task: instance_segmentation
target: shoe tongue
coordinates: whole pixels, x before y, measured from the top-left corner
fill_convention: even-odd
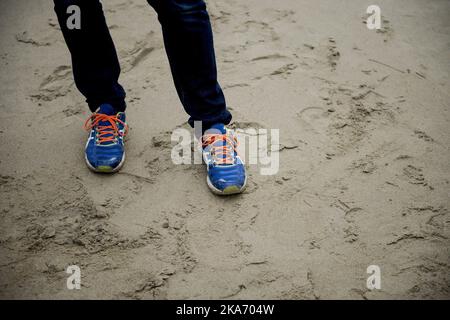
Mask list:
[[[108,115],[115,115],[116,113],[112,105],[108,104],[101,104],[97,113]]]
[[[225,125],[221,123],[217,123],[217,124],[212,125],[207,131],[211,130],[212,132],[217,133],[217,131],[222,134],[225,134],[226,132],[226,130]]]
[[[100,105],[99,109],[97,112],[98,114],[102,114],[112,116],[110,115],[115,115],[116,113],[113,107],[109,104],[104,104]],[[100,120],[99,125],[106,126],[108,126],[112,124],[106,121],[101,121]]]
[[[212,125],[209,129],[205,131],[205,134],[226,134],[226,129],[224,125],[225,124],[219,123]],[[223,146],[227,143],[226,142],[221,140],[218,140],[214,142],[213,145],[218,146]]]
[[[113,107],[109,104],[101,104],[97,113],[98,114],[113,115],[117,114],[116,113]],[[107,121],[100,121],[98,124],[98,125],[103,126],[111,126],[111,123]],[[112,134],[107,134],[105,135],[102,136],[106,138],[108,137],[112,137],[114,135]],[[103,143],[100,144],[108,145],[106,144],[111,144],[111,142],[107,142]],[[111,131],[113,130],[108,130]]]
[[[218,123],[213,125],[204,133],[217,134],[225,134],[227,133],[225,125],[221,123]],[[214,146],[218,147],[222,146],[226,146],[227,142],[228,141],[222,140],[218,140],[213,143]],[[224,154],[223,153],[222,158],[226,158],[226,155]],[[225,165],[232,165],[232,163],[228,163],[230,164],[222,164]]]

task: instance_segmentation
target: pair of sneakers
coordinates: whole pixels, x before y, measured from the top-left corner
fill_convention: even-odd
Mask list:
[[[234,133],[230,130],[226,128],[224,124],[218,123],[207,130],[201,139],[203,159],[207,167],[207,182],[208,186],[215,194],[226,195],[240,193],[246,188],[247,177],[244,164],[237,153],[237,139]],[[108,104],[102,104],[99,109],[88,118],[85,124],[85,128],[90,131],[87,143],[85,149],[85,159],[88,167],[94,172],[111,173],[119,171],[125,160],[124,138],[128,130],[125,113],[123,112],[116,113],[113,107]]]

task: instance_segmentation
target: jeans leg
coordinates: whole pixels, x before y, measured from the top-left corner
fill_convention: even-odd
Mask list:
[[[221,88],[217,80],[217,73],[212,30],[206,6],[204,0],[148,0],[149,4],[158,12],[158,18],[162,26],[165,47],[169,61],[176,89],[182,103],[186,111],[190,116],[189,123],[192,127],[195,121],[202,121],[203,129],[207,129],[214,123],[221,123],[228,124],[231,120],[231,114],[226,108],[225,99]]]
[[[85,96],[90,109],[94,112],[101,103],[111,103],[117,111],[124,111],[126,107],[125,100],[125,92],[122,86],[117,82],[120,74],[120,67],[116,51],[106,23],[101,4],[99,0],[54,0],[54,7],[65,40],[72,57],[72,64],[75,83],[80,92]],[[67,20],[73,13],[67,13],[67,8],[72,5],[77,5],[80,9],[80,13],[81,29],[68,29],[67,24]]]

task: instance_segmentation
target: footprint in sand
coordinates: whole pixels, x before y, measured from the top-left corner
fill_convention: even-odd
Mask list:
[[[298,116],[302,122],[302,125],[311,127],[316,132],[321,132],[325,131],[329,124],[328,114],[323,108],[319,107],[308,107],[301,110],[298,114]]]
[[[73,83],[70,79],[72,71],[72,68],[69,66],[63,65],[54,69],[52,73],[45,78],[42,82],[39,87],[39,92],[35,94],[31,95],[31,97],[40,100],[47,101],[51,101],[59,97],[64,96],[68,93],[73,85]]]

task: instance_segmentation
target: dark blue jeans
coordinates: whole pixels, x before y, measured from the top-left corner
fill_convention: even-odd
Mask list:
[[[228,124],[231,120],[231,114],[226,108],[225,98],[218,82],[212,32],[208,13],[203,0],[148,0],[149,4],[155,9],[162,27],[164,42],[175,86],[182,104],[190,117],[189,122],[192,126],[195,121],[202,121],[204,129],[218,122]],[[117,111],[124,111],[126,107],[125,98],[125,91],[118,81],[120,73],[120,66],[115,48],[106,23],[101,4],[99,0],[54,0],[55,9],[62,32],[72,58],[73,72],[76,86],[86,98],[91,111],[95,111],[101,103],[111,103]],[[72,15],[66,11],[70,5],[78,5],[81,11],[81,29],[67,29],[67,19]]]

